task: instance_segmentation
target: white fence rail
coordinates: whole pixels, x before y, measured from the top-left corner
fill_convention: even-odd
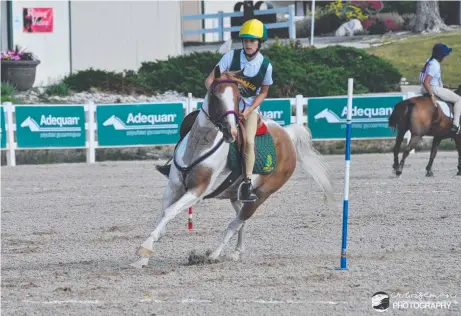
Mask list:
[[[190,93],[186,102],[175,102],[123,104],[95,104],[91,102],[84,104],[23,104],[17,105],[7,102],[2,104],[5,121],[1,122],[2,146],[1,150],[7,151],[7,166],[16,166],[16,151],[21,150],[70,149],[86,149],[86,161],[91,164],[96,162],[96,149],[104,148],[150,147],[162,145],[174,145],[178,139],[174,138],[179,135],[179,128],[183,117],[199,107],[199,101],[194,101]],[[149,108],[155,112],[168,112],[168,108],[174,105],[180,105],[182,113],[178,113],[179,119],[174,123],[178,126],[170,128],[176,131],[175,136],[168,135],[160,136],[150,135],[148,143],[143,143],[144,139],[136,139],[131,144],[123,142],[118,133],[121,129],[128,134],[131,127],[119,127],[115,125],[110,127],[109,119],[117,115],[120,110],[115,110],[112,115],[98,117],[98,111],[102,112],[103,107],[113,107],[118,108],[129,107],[134,120],[149,122],[149,116],[162,120],[162,114],[141,115],[143,109]],[[304,112],[307,107],[307,98],[297,94],[296,98],[276,99],[265,99],[269,102],[289,101],[290,108],[289,119],[289,123],[295,123],[303,125],[307,124],[307,117]],[[67,112],[59,114],[59,110],[74,106],[81,107],[84,121],[80,126],[69,124],[78,122],[78,114],[66,114]],[[110,128],[112,134],[105,138],[119,139],[121,143],[115,144],[102,143],[101,139],[102,133],[98,133],[98,125],[100,129]],[[139,127],[133,129],[142,130],[150,127],[144,125],[136,125]],[[34,116],[34,109],[42,108],[41,113]],[[53,127],[43,127],[49,123],[55,123]],[[27,109],[27,113],[18,113],[18,109],[22,112]],[[46,107],[54,110],[47,112]],[[79,144],[76,139],[83,139]],[[5,131],[6,140],[2,138]],[[62,144],[54,144],[55,140]],[[22,134],[17,134],[20,129]],[[156,139],[162,140],[156,143]],[[294,107],[295,115],[292,114]],[[61,137],[61,142],[57,138]],[[67,136],[68,140],[64,140]]]
[[[180,125],[186,115],[199,108],[203,99],[194,100],[189,92],[187,100],[179,102],[95,104],[91,102],[84,104],[13,104],[9,101],[2,104],[0,122],[1,150],[7,152],[7,166],[16,166],[16,151],[24,150],[67,149],[85,149],[87,163],[96,163],[96,148],[150,147],[176,144],[179,138]],[[345,140],[343,125],[344,108],[347,102],[347,96],[318,97],[308,98],[297,94],[295,98],[267,98],[260,107],[261,113],[282,125],[297,124],[309,127],[314,141],[337,140]],[[394,94],[353,95],[352,139],[386,139],[395,138],[387,124],[387,119],[394,105],[401,100],[413,97],[413,93],[398,93]],[[411,136],[408,132],[405,136],[408,143]]]
[[[243,17],[244,13],[242,12],[233,12],[227,13],[220,11],[217,13],[211,14],[191,15],[183,16],[183,21],[210,19],[217,19],[218,23],[218,28],[187,30],[182,31],[184,35],[193,35],[211,33],[218,33],[219,41],[223,41],[224,37],[224,32],[237,32],[240,30],[240,26],[228,27],[224,27],[224,17]],[[254,14],[256,18],[260,15],[279,13],[288,13],[288,22],[283,22],[269,23],[265,24],[267,29],[288,28],[289,38],[293,40],[296,39],[295,14],[295,5],[289,5],[288,7],[263,10],[255,10]]]

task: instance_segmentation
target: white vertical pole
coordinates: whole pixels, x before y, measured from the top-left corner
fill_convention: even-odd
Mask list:
[[[296,95],[296,104],[295,102],[296,108],[296,124],[302,126],[303,124],[303,96],[301,95]],[[291,116],[291,113],[290,114]]]
[[[16,166],[15,152],[16,146],[14,139],[14,133],[13,114],[14,108],[12,103],[10,102],[5,102],[4,105],[7,112],[6,114],[7,120],[6,118],[7,138],[8,149],[7,152],[7,165],[10,166]]]
[[[223,11],[218,11],[218,16],[219,14],[218,21],[218,25],[219,31],[218,38],[219,42],[222,42],[224,39],[224,32],[223,30],[224,26],[224,22]]]
[[[87,159],[87,163],[95,163],[95,149],[96,145],[95,138],[96,130],[95,125],[96,127],[95,120],[95,105],[93,101],[89,99],[88,106],[88,138]]]
[[[186,115],[190,114],[192,111],[192,93],[188,93],[188,95],[186,105]]]
[[[290,40],[294,40],[296,39],[296,35],[295,16],[295,5],[292,4],[288,6],[289,10],[288,25],[289,23],[288,29],[289,27],[289,36]]]
[[[310,45],[312,46],[314,42],[314,33],[315,15],[315,0],[312,1],[311,12],[311,30]]]

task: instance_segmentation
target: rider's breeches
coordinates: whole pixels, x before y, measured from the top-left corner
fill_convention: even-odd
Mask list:
[[[246,145],[246,151],[244,157],[245,157],[246,169],[247,178],[251,178],[255,160],[255,150],[254,152],[255,137],[257,129],[257,123],[258,115],[256,111],[252,111],[249,115],[245,123]]]
[[[458,127],[459,127],[459,123],[461,112],[461,96],[458,95],[452,91],[448,89],[441,87],[433,87],[433,90],[436,96],[445,101],[452,102],[454,103],[454,119],[453,123]]]

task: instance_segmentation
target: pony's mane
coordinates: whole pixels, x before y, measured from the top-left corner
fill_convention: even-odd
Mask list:
[[[240,71],[227,71],[222,73],[220,78],[223,79],[233,80],[240,81],[241,79],[240,75],[239,77]]]

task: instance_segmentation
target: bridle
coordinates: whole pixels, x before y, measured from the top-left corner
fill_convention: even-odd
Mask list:
[[[235,116],[236,122],[237,127],[239,123],[239,114],[234,110],[230,110],[226,111],[217,118],[212,118],[205,110],[203,106],[202,105],[201,109],[209,120],[222,132],[223,124],[225,117],[226,117],[231,114]],[[213,91],[214,88],[218,85],[224,83],[229,83],[234,84],[238,86],[239,81],[227,79],[222,79],[224,80],[214,80],[210,87],[210,92],[209,96],[212,97],[216,97]],[[207,103],[210,104],[211,102]]]
[[[185,189],[187,190],[186,178],[189,173],[194,167],[213,154],[224,142],[224,138],[221,138],[219,142],[215,144],[213,148],[192,162],[186,167],[182,166],[177,162],[176,155],[176,151],[179,146],[177,146],[173,155],[173,162],[178,170],[181,172],[182,177],[182,181]],[[223,133],[223,125],[224,127],[223,121],[226,116],[231,114],[235,116],[237,125],[239,124],[239,114],[234,110],[229,110],[220,115],[217,119],[213,119],[202,105],[201,110],[206,116],[213,124],[216,127]],[[238,81],[234,80],[227,79],[223,80],[215,80],[210,87],[210,96],[216,97],[213,92],[213,89],[218,85],[222,83],[230,83],[234,84],[238,86]]]

